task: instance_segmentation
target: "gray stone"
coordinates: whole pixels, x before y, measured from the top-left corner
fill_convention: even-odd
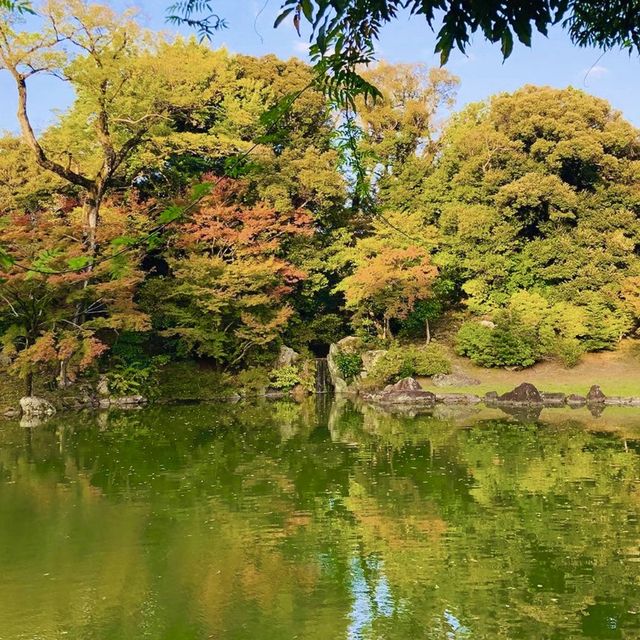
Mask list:
[[[570,394],[572,395],[567,396],[566,401],[568,405],[575,406],[580,406],[585,405],[587,401],[586,397],[575,394]]]
[[[381,393],[375,395],[375,399],[384,404],[395,404],[421,406],[431,406],[435,404],[436,398],[435,394],[424,390],[415,379],[409,377],[403,379],[396,383],[391,385],[387,385]]]
[[[542,392],[541,394],[544,404],[550,406],[562,406],[566,404],[566,395],[563,393],[556,393]]]
[[[5,410],[2,415],[7,418],[14,418],[20,416],[20,410],[14,407],[12,407]]]
[[[494,404],[498,401],[499,397],[498,393],[495,391],[491,391],[486,393],[484,397],[484,402]]]
[[[110,395],[108,380],[108,377],[105,375],[101,375],[96,386],[96,391],[99,396],[105,397]]]
[[[489,320],[482,320],[478,322],[481,326],[486,327],[492,329],[494,329],[496,325],[495,324],[495,323]]]
[[[587,404],[604,404],[606,397],[602,391],[599,385],[593,385],[590,389],[586,397]]]
[[[20,399],[20,405],[24,418],[30,418],[35,417],[39,418],[51,416],[56,413],[55,407],[47,400],[43,398],[35,396],[28,396]]]
[[[111,406],[122,407],[139,406],[147,403],[147,399],[140,395],[136,395],[130,396],[114,397],[110,398]]]
[[[366,378],[368,374],[377,363],[387,352],[386,350],[367,350],[361,354],[363,369],[361,373],[361,378]]]
[[[498,402],[503,404],[522,405],[543,405],[543,399],[540,393],[535,386],[529,383],[523,383],[511,391],[499,396]]]
[[[476,404],[481,402],[481,398],[475,394],[455,393],[435,393],[436,402],[444,404]]]
[[[274,366],[276,368],[282,368],[292,366],[300,359],[300,354],[293,349],[285,345],[281,345],[279,353]]]
[[[480,384],[480,380],[477,379],[463,373],[454,372],[450,374],[437,374],[432,377],[432,382],[434,386],[441,387],[445,387],[449,386],[460,387],[476,385]]]

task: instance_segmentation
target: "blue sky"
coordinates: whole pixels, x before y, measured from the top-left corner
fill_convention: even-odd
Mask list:
[[[597,49],[581,49],[574,47],[560,29],[553,29],[548,38],[536,35],[531,49],[516,45],[513,55],[503,63],[498,45],[490,45],[477,36],[465,56],[456,52],[446,67],[461,78],[456,109],[470,102],[484,99],[497,92],[512,91],[525,84],[551,85],[557,87],[573,86],[608,100],[629,120],[640,128],[640,58],[614,51],[603,54]],[[272,27],[281,0],[213,0],[228,23],[228,28],[217,35],[212,46],[224,46],[231,51],[259,55],[272,52],[283,58],[294,56],[306,59],[307,40],[298,37],[290,22],[284,23],[275,31]],[[435,38],[420,17],[406,17],[386,27],[379,45],[379,57],[394,62],[420,62],[436,66],[439,60],[433,53]],[[60,80],[43,78],[34,81],[31,90],[30,112],[37,128],[42,129],[55,118],[55,110],[64,109],[73,98],[69,90]],[[164,9],[171,0],[110,0],[109,4],[120,9],[133,6],[140,9],[142,22],[150,28],[170,32],[174,30],[164,22]],[[6,72],[0,72],[0,130],[16,131],[14,89]]]

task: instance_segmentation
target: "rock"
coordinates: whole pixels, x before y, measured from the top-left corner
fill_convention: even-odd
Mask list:
[[[396,404],[422,406],[434,406],[436,399],[435,394],[424,390],[416,380],[410,377],[407,377],[392,385],[388,385],[378,394],[373,395],[375,400],[384,404]]]
[[[96,393],[100,396],[104,397],[109,396],[110,392],[109,390],[108,377],[105,375],[101,375],[96,386]]]
[[[492,329],[494,329],[496,325],[492,321],[488,320],[481,320],[480,322],[479,320],[479,325],[485,327]]]
[[[279,353],[273,368],[282,368],[292,366],[300,359],[300,354],[291,348],[285,345],[281,345]]]
[[[499,396],[497,392],[495,391],[491,391],[486,393],[484,397],[484,401],[487,403],[494,404],[498,401]]]
[[[7,418],[15,418],[19,416],[20,416],[20,410],[14,407],[12,407],[5,410],[2,415]]]
[[[434,386],[441,387],[445,387],[449,386],[460,387],[475,385],[481,384],[479,380],[463,373],[454,372],[450,374],[435,374],[431,379]]]
[[[369,350],[365,351],[361,354],[363,369],[361,375],[362,378],[366,378],[368,374],[376,364],[387,352],[386,350]]]
[[[511,391],[499,396],[498,401],[500,403],[518,405],[539,405],[543,404],[543,399],[540,393],[535,386],[529,383],[523,383]]]
[[[640,398],[636,397],[607,396],[604,401],[604,405],[625,406],[640,406]]]
[[[587,404],[604,404],[606,397],[599,386],[600,385],[593,385],[590,389],[586,397]]]
[[[572,395],[567,396],[566,401],[568,405],[573,406],[580,406],[585,405],[587,401],[586,397],[575,394],[570,394]]]
[[[455,393],[435,393],[436,402],[444,404],[476,404],[481,402],[481,398],[475,394]]]
[[[20,405],[24,418],[39,418],[51,416],[56,413],[55,407],[47,400],[43,398],[35,396],[28,396],[20,399]]]
[[[541,392],[542,399],[544,404],[550,406],[561,406],[565,405],[566,401],[566,395],[563,393],[555,393]]]

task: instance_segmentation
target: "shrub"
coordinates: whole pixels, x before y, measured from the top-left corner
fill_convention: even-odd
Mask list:
[[[357,353],[352,353],[338,352],[335,357],[335,361],[342,378],[348,382],[351,382],[355,377],[359,375],[362,370],[363,365],[361,356]]]
[[[464,323],[457,334],[456,347],[457,354],[468,356],[475,364],[486,367],[493,367],[516,366],[525,367],[532,366],[540,357],[540,350],[538,345],[536,332],[529,330],[523,326],[516,317],[506,314],[498,317],[495,328],[486,327],[475,322]]]
[[[260,395],[270,385],[270,376],[268,370],[262,367],[252,367],[239,372],[235,377],[235,383],[240,391],[246,395]]]
[[[579,363],[585,351],[584,345],[576,338],[558,338],[552,346],[548,354],[559,360],[567,368],[573,368]]]
[[[440,373],[451,373],[451,364],[443,349],[437,345],[429,345],[425,347],[393,345],[376,363],[367,376],[366,386],[375,387],[397,382],[401,379],[414,376],[430,376]]]
[[[297,368],[293,366],[288,366],[272,370],[270,376],[270,385],[272,388],[284,391],[288,391],[302,382],[301,381]]]
[[[168,361],[168,356],[157,356],[146,362],[136,362],[117,364],[107,375],[108,386],[111,392],[119,396],[134,395],[155,395],[157,388],[157,377],[160,367],[164,366]]]
[[[438,374],[445,374],[450,373],[452,369],[450,360],[443,348],[435,344],[431,344],[421,348],[413,348],[411,355],[414,359],[415,374],[421,376],[432,376]]]

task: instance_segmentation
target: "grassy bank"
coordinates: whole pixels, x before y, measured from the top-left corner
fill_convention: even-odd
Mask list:
[[[438,388],[431,384],[430,379],[421,379],[421,383],[425,389],[433,391],[463,392],[483,395],[487,392],[492,391],[503,393],[524,382],[533,383],[540,391],[586,394],[591,385],[598,384],[608,396],[640,396],[640,357],[638,353],[638,341],[627,340],[622,342],[619,349],[615,351],[586,354],[578,365],[570,370],[555,362],[542,362],[532,367],[518,371],[509,371],[502,369],[487,369],[473,365],[468,359],[451,354],[454,370],[464,373],[480,380],[480,384],[471,386]]]

